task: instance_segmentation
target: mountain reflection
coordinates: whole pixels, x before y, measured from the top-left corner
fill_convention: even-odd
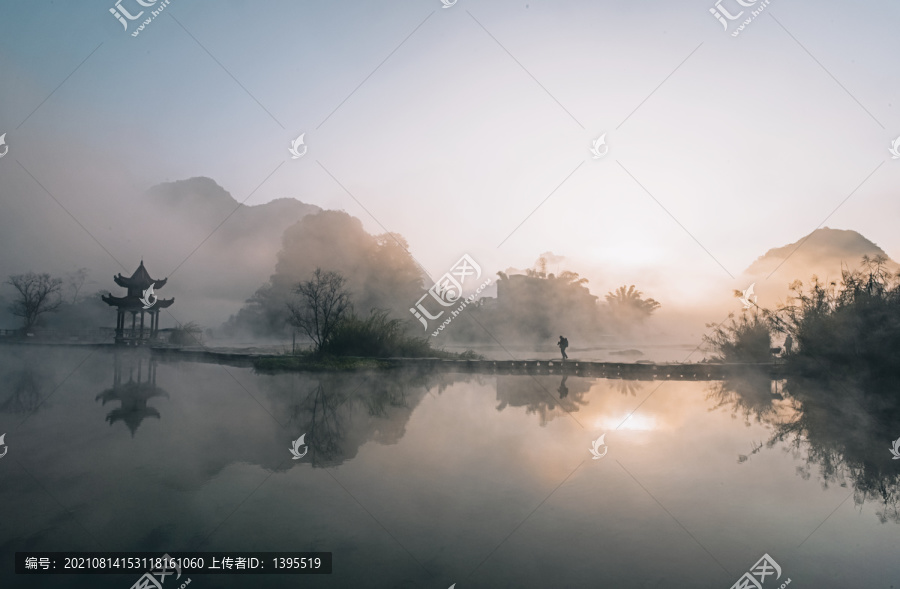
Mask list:
[[[731,403],[734,415],[741,411],[747,420],[753,415],[760,423],[771,424],[775,432],[765,444],[767,449],[783,442],[790,448],[794,457],[806,463],[797,469],[801,477],[808,480],[816,470],[824,489],[834,485],[852,486],[854,503],[858,508],[867,502],[879,504],[876,514],[881,522],[900,523],[900,473],[890,451],[893,442],[900,434],[896,424],[900,422],[900,382],[890,379],[848,375],[836,377],[825,374],[814,377],[789,377],[783,382],[783,397],[793,410],[791,415],[779,410],[782,394],[774,392],[779,382],[771,383],[762,375],[745,374],[715,385],[710,395],[719,400],[719,407]],[[750,454],[755,454],[763,448],[761,443]],[[739,463],[749,458],[741,455]]]

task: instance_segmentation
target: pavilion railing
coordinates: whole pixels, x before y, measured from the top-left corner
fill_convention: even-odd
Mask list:
[[[115,328],[102,328],[76,329],[58,329],[36,328],[26,331],[22,329],[0,329],[0,339],[22,339],[28,341],[57,342],[111,342],[115,335]]]
[[[0,341],[15,342],[72,343],[110,343],[117,342],[129,345],[143,345],[149,343],[164,343],[169,339],[171,329],[160,329],[153,339],[146,326],[142,334],[139,328],[132,330],[130,327],[122,330],[117,337],[116,328],[106,327],[83,329],[58,329],[36,328],[26,331],[22,329],[0,329]]]

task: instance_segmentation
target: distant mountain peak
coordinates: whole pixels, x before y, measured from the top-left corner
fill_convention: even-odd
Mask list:
[[[160,183],[150,188],[148,192],[153,200],[181,209],[185,213],[195,212],[206,214],[212,213],[227,214],[232,213],[239,202],[228,191],[211,178],[199,176],[187,179]],[[287,197],[280,197],[266,203],[255,205],[243,205],[243,208],[278,211],[290,214],[295,217],[294,222],[304,215],[321,211],[319,207],[304,203],[298,199]]]
[[[756,275],[769,274],[777,268],[780,275],[784,278],[806,280],[811,274],[822,273],[839,276],[842,265],[851,269],[856,269],[864,255],[871,257],[878,255],[888,257],[889,265],[897,266],[879,246],[856,231],[822,227],[795,242],[784,246],[771,249],[751,264],[744,273],[748,275]]]

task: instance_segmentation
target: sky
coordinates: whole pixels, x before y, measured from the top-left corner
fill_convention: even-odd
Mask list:
[[[128,268],[113,263],[100,274],[132,271],[138,256],[152,257],[153,239],[165,239],[165,226],[151,239],[133,239],[120,216],[155,183],[210,176],[242,203],[254,205],[285,197],[358,216],[371,233],[398,232],[408,240],[411,253],[434,278],[467,253],[489,271],[529,267],[543,251],[566,257],[553,271],[570,269],[590,278],[595,295],[632,281],[659,301],[690,301],[698,291],[723,293],[744,287],[739,274],[766,250],[796,241],[820,226],[855,229],[900,260],[897,186],[900,164],[888,151],[900,132],[900,78],[896,74],[896,31],[900,4],[876,0],[860,10],[845,2],[771,0],[756,17],[735,0],[718,4],[729,14],[746,13],[724,26],[710,13],[711,1],[458,1],[446,7],[438,0],[367,2],[173,0],[136,36],[137,26],[166,0],[119,2],[120,13],[146,13],[124,27],[111,12],[112,0],[61,2],[6,0],[0,7],[0,130],[8,150],[0,162],[0,246],[16,251],[21,215],[69,223],[67,232],[47,231],[42,244],[17,253],[1,272],[77,267],[84,248],[113,252]],[[307,152],[295,160],[287,149],[302,133]],[[603,157],[594,158],[590,147],[605,134]]]

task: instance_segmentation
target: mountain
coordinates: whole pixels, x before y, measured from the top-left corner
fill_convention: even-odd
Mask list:
[[[165,211],[168,217],[176,216],[182,221],[187,221],[194,229],[207,228],[212,232],[225,218],[229,219],[217,229],[215,237],[241,238],[253,240],[257,233],[259,238],[275,235],[276,253],[280,244],[280,237],[284,230],[308,214],[319,212],[320,208],[292,198],[282,198],[258,205],[242,205],[227,191],[213,180],[205,177],[195,177],[190,179],[158,184],[148,190],[148,205]]]
[[[887,256],[886,252],[877,245],[856,231],[835,229],[824,227],[816,230],[796,242],[780,247],[771,249],[751,264],[744,272],[745,277],[766,280],[782,287],[797,279],[807,283],[813,274],[824,280],[840,279],[842,268],[858,269],[863,255],[871,257],[880,255],[888,258],[888,267],[893,271],[900,270],[899,266]]]
[[[172,271],[176,273],[164,293],[167,297],[180,294],[172,313],[182,320],[195,320],[207,326],[218,324],[238,309],[245,300],[273,273],[285,230],[307,215],[320,212],[322,208],[291,198],[281,198],[259,205],[242,205],[227,191],[210,178],[196,177],[190,179],[163,183],[150,188],[141,203],[142,215],[136,223],[143,227],[144,241],[150,240],[150,232],[159,235],[151,252],[142,254],[149,270],[162,278]]]
[[[246,299],[273,274],[285,230],[305,217],[322,209],[293,198],[280,198],[264,204],[240,205],[248,197],[245,192],[234,197],[211,178],[195,177],[137,190],[131,185],[98,185],[90,191],[72,187],[57,203],[32,182],[0,193],[4,211],[0,214],[0,228],[9,247],[0,249],[0,283],[10,274],[34,271],[65,278],[82,267],[88,271],[80,296],[99,300],[99,293],[125,294],[112,280],[116,273],[131,275],[142,260],[153,279],[169,278],[158,296],[177,300],[160,318],[163,329],[180,322],[195,321],[206,327],[216,326],[240,309]],[[7,313],[7,306],[0,300],[0,328],[15,328],[21,321]],[[0,295],[9,301],[12,293],[0,284]],[[107,308],[106,317],[114,323],[115,314]],[[90,325],[94,318],[83,318]]]

